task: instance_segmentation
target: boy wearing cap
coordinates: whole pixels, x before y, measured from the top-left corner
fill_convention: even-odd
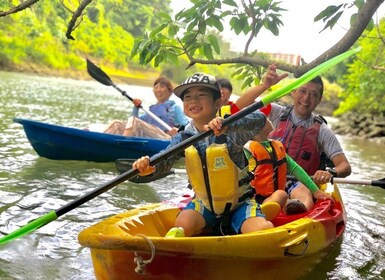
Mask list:
[[[222,118],[216,116],[217,112],[221,105],[221,96],[219,88],[214,77],[204,73],[196,73],[175,89],[174,93],[183,100],[184,112],[191,120],[183,132],[179,132],[171,141],[167,149],[178,144],[188,137],[204,131],[213,130],[214,134],[193,144],[185,150],[185,156],[186,168],[190,183],[195,193],[195,198],[181,211],[176,220],[175,227],[171,231],[179,230],[177,236],[191,236],[200,234],[207,229],[211,229],[228,220],[234,233],[243,233],[265,229],[274,227],[272,223],[266,220],[258,204],[252,198],[253,194],[247,175],[247,162],[243,154],[243,145],[255,135],[255,131],[261,130],[267,121],[263,113],[256,111],[222,129]],[[153,166],[149,166],[149,156],[143,157],[134,162],[133,168],[139,170],[143,176],[154,172],[161,173],[170,169],[174,161],[179,159],[183,155],[175,155]],[[279,204],[273,203],[266,206],[266,212],[270,212],[271,216],[277,215],[280,209]]]

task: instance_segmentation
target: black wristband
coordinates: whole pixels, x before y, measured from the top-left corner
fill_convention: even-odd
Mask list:
[[[337,171],[333,168],[326,168],[326,172],[327,171],[331,174],[332,174],[333,177],[337,177]]]

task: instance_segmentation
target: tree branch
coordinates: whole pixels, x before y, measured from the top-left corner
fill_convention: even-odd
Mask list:
[[[214,64],[218,65],[225,64],[232,64],[241,63],[253,66],[261,66],[266,67],[272,63],[276,64],[278,69],[292,73],[293,73],[294,77],[298,77],[325,61],[346,51],[351,47],[352,47],[364,31],[374,14],[380,6],[385,0],[367,0],[359,11],[355,22],[341,39],[333,46],[314,60],[309,63],[302,64],[301,66],[296,66],[286,63],[278,62],[260,57],[257,55],[253,57],[246,56],[222,59],[213,59],[209,60],[205,59],[195,59],[189,56],[190,61],[190,65],[199,64]]]
[[[21,3],[21,4],[7,11],[0,11],[0,17],[3,17],[12,14],[16,13],[30,7],[34,4],[38,2],[40,0],[28,0]]]
[[[93,1],[91,0],[83,0],[76,11],[74,12],[72,17],[68,25],[66,35],[67,39],[75,40],[75,39],[71,34],[79,25],[82,20],[81,18],[77,24],[77,19],[83,15],[82,13],[83,11],[86,7],[88,5]]]

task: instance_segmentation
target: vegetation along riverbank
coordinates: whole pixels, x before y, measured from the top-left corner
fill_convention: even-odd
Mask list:
[[[385,137],[384,133],[383,118],[385,112],[384,87],[385,71],[383,66],[385,59],[383,35],[385,31],[385,22],[382,18],[373,22],[373,14],[383,1],[366,2],[350,7],[357,10],[372,11],[354,14],[354,22],[360,23],[345,27],[349,34],[361,34],[361,37],[350,40],[341,40],[333,47],[321,54],[316,60],[306,61],[302,58],[296,63],[273,58],[270,54],[256,51],[247,43],[242,53],[233,51],[229,43],[222,36],[225,23],[230,23],[229,29],[236,33],[254,34],[249,40],[255,40],[259,31],[265,28],[277,37],[282,24],[281,19],[284,8],[273,9],[266,20],[270,22],[262,27],[245,21],[242,12],[233,15],[225,4],[219,10],[204,1],[193,1],[195,6],[174,17],[169,0],[164,1],[156,0],[150,4],[146,1],[134,2],[127,0],[119,2],[103,0],[99,1],[84,1],[89,4],[81,5],[76,1],[59,1],[47,2],[41,1],[33,6],[34,1],[16,8],[8,3],[0,3],[0,70],[82,79],[91,79],[87,73],[85,59],[89,58],[103,69],[116,83],[145,85],[150,86],[155,78],[160,75],[166,76],[177,84],[183,81],[185,77],[195,72],[207,72],[222,77],[230,79],[234,86],[234,95],[259,82],[265,67],[271,63],[277,63],[277,69],[291,73],[292,77],[297,77],[324,61],[344,50],[354,47],[361,47],[361,51],[354,57],[341,63],[323,75],[326,81],[324,99],[319,107],[319,114],[326,116],[337,116],[339,121],[335,126],[337,133],[377,139]],[[336,22],[334,13],[348,12],[347,7],[341,10],[329,9],[320,12],[314,21],[323,21],[325,25],[323,32],[331,32]],[[262,10],[259,1],[255,6],[247,8],[254,10],[256,20],[263,22],[265,14],[259,14]],[[190,27],[185,30],[181,27],[186,25]],[[199,17],[200,23],[195,22]]]

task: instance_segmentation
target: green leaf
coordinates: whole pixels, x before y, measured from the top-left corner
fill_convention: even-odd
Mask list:
[[[254,79],[254,78],[250,76],[247,78],[246,79],[242,85],[242,90],[249,86],[250,86]]]
[[[352,26],[355,22],[357,18],[358,14],[356,13],[354,13],[350,18],[350,26]]]
[[[151,39],[152,38],[159,33],[165,28],[168,26],[166,25],[168,24],[164,23],[162,24],[156,28],[154,29],[153,30],[150,34]]]
[[[279,31],[278,26],[271,21],[267,19],[267,20],[264,21],[264,26],[269,30],[276,36],[280,35],[279,34]]]
[[[208,35],[207,37],[211,45],[217,54],[220,54],[220,49],[217,37],[216,37],[213,35]]]
[[[224,28],[222,23],[221,22],[219,17],[214,15],[213,15],[206,20],[207,25],[214,27],[218,30],[218,31],[223,32]]]
[[[343,5],[342,4],[338,6],[333,5],[329,6],[320,13],[314,18],[314,22],[316,22],[322,19],[323,19],[324,22],[339,10]]]
[[[165,53],[165,60],[169,63],[174,65],[178,65],[179,63],[177,54],[173,51],[167,50]]]
[[[160,48],[160,44],[157,42],[151,42],[148,47],[146,55],[144,58],[144,63],[147,64],[157,55]]]
[[[193,20],[188,24],[186,28],[187,32],[191,32],[198,24],[198,19],[195,19]]]
[[[232,0],[224,0],[223,2],[224,4],[238,8],[238,6],[236,2]]]
[[[248,18],[246,16],[242,16],[240,19],[240,22],[242,29],[243,32],[246,36],[250,30],[250,27],[248,23]]]
[[[363,0],[355,0],[355,2],[354,2],[356,7],[359,9],[363,8],[362,7],[365,3],[365,1]]]
[[[158,54],[155,58],[154,63],[154,67],[158,67],[164,60],[164,57],[162,53],[158,53]]]
[[[211,59],[215,58],[213,56],[211,45],[207,43],[205,43],[203,49],[204,54],[207,58]]]
[[[374,23],[373,19],[371,19],[368,24],[366,28],[366,30],[370,32],[371,31],[372,31],[374,27]]]
[[[234,31],[236,35],[239,35],[242,30],[242,26],[240,21],[237,17],[233,17],[232,19],[231,17],[230,23],[229,21],[231,27]]]
[[[138,39],[134,41],[134,45],[131,51],[130,59],[131,59],[136,56],[139,52],[139,50],[140,40]]]
[[[206,22],[204,21],[199,21],[198,27],[199,33],[204,34],[206,33]]]
[[[182,43],[185,44],[189,45],[196,41],[196,34],[190,33],[188,34],[186,34],[181,40]]]
[[[343,12],[341,12],[343,11],[339,12],[332,18],[328,21],[327,22],[325,26],[321,32],[326,29],[330,27],[331,30],[337,22],[338,20],[341,16]]]
[[[172,23],[169,27],[168,32],[169,37],[173,37],[172,38],[178,33],[179,29],[179,27],[177,25],[173,24]]]
[[[157,17],[159,17],[167,21],[171,21],[172,19],[170,15],[168,15],[170,14],[163,11],[159,11],[161,12],[157,12]]]

